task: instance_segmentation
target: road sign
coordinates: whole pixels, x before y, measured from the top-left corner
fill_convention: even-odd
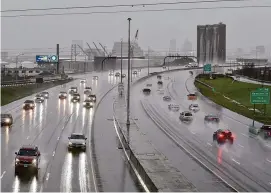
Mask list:
[[[205,64],[203,68],[205,72],[211,72],[211,64]]]
[[[252,91],[250,94],[250,100],[251,104],[270,104],[270,92],[263,91],[259,91],[258,88],[256,91]]]
[[[56,55],[36,55],[36,62],[39,63],[54,63],[58,62],[58,56]]]

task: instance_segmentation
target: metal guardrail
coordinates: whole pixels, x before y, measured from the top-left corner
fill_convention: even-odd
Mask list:
[[[195,79],[195,81],[211,89],[213,89],[213,87],[197,79]]]

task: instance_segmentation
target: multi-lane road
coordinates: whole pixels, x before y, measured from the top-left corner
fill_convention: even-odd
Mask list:
[[[42,104],[38,104],[33,111],[22,111],[23,99],[2,107],[2,113],[12,113],[15,122],[11,128],[1,127],[1,192],[22,192],[51,191],[55,192],[124,191],[133,192],[142,190],[133,173],[128,166],[121,151],[118,147],[117,139],[112,123],[112,114],[105,109],[112,108],[113,97],[117,94],[110,91],[119,81],[119,77],[109,76],[107,72],[74,76],[76,80],[63,86],[59,86],[49,89],[50,97]],[[131,93],[132,115],[138,119],[137,123],[151,141],[168,159],[180,171],[201,191],[232,191],[226,183],[234,186],[237,190],[264,191],[271,191],[271,144],[252,137],[248,134],[248,125],[251,124],[251,120],[213,104],[203,97],[199,97],[194,103],[199,103],[200,111],[194,114],[194,119],[191,124],[186,124],[179,121],[179,113],[169,112],[167,104],[172,103],[180,104],[180,111],[187,110],[190,103],[187,99],[187,93],[196,91],[193,84],[193,77],[186,71],[179,71],[163,74],[163,78],[165,95],[171,96],[172,102],[163,102],[162,95],[157,92],[157,78],[153,77],[133,85]],[[15,152],[24,144],[34,144],[39,146],[42,157],[38,176],[34,176],[27,173],[23,175],[14,175]],[[77,86],[82,97],[85,85],[92,87],[93,91],[97,96],[97,103],[93,109],[87,110],[83,108],[82,101],[78,104],[71,104],[69,100],[58,100],[59,91],[66,91],[72,86]],[[73,132],[83,132],[87,137],[87,151],[74,154],[67,151],[68,136]],[[212,133],[219,128],[230,128],[236,136],[236,140],[231,147],[227,146],[219,147],[212,142]],[[205,115],[210,113],[219,114],[221,120],[219,124],[205,123],[203,120]],[[141,91],[147,83],[152,83],[152,95],[144,96]],[[144,70],[133,78],[146,76],[147,70]],[[87,84],[80,84],[80,78],[86,78]],[[93,80],[92,76],[99,76],[98,80]],[[163,70],[159,68],[150,72]],[[168,81],[164,77],[169,77]]]
[[[165,94],[160,95],[157,91],[158,88],[156,76],[135,86],[132,92],[133,100],[134,115],[138,120],[140,127],[157,147],[170,159],[172,163],[192,181],[199,190],[204,191],[231,191],[224,188],[226,182],[239,191],[271,191],[271,143],[249,135],[248,128],[252,121],[242,116],[225,109],[211,102],[207,99],[203,97],[199,97],[197,101],[192,102],[187,99],[187,94],[196,92],[194,85],[194,78],[186,71],[180,71],[164,75],[164,83],[163,87]],[[212,140],[212,133],[220,128],[232,130],[236,138],[235,143],[231,146],[226,146],[218,147]],[[194,120],[190,123],[184,123],[179,120],[179,112],[171,112],[168,108],[169,103],[180,104],[180,112],[187,110],[190,104],[197,103],[200,107],[200,111],[194,114]],[[208,114],[218,114],[221,120],[218,124],[204,122],[204,116]],[[146,83],[152,83],[152,94],[148,96],[141,95],[136,97],[136,93],[140,93]],[[171,103],[163,101],[163,95],[169,95],[172,99]],[[184,153],[193,155],[195,159],[184,158]],[[258,127],[261,124],[257,123]]]

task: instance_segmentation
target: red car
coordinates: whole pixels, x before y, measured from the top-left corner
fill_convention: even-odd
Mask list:
[[[15,154],[16,154],[15,161],[15,174],[17,174],[19,169],[23,169],[24,168],[34,170],[35,173],[38,173],[38,171],[40,160],[40,152],[37,146],[29,145],[25,146],[22,146],[17,153],[16,151]]]
[[[233,144],[234,140],[234,137],[231,131],[227,130],[222,130],[221,129],[217,130],[215,133],[214,131],[213,137],[213,141],[217,141],[218,144],[223,144],[228,141],[229,142],[231,143],[229,144]]]

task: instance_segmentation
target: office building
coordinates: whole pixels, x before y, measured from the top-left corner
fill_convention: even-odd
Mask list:
[[[218,23],[220,24],[208,25],[198,25],[197,28],[197,55],[199,63],[203,64],[206,63],[225,63],[226,59],[226,25],[222,23]]]

